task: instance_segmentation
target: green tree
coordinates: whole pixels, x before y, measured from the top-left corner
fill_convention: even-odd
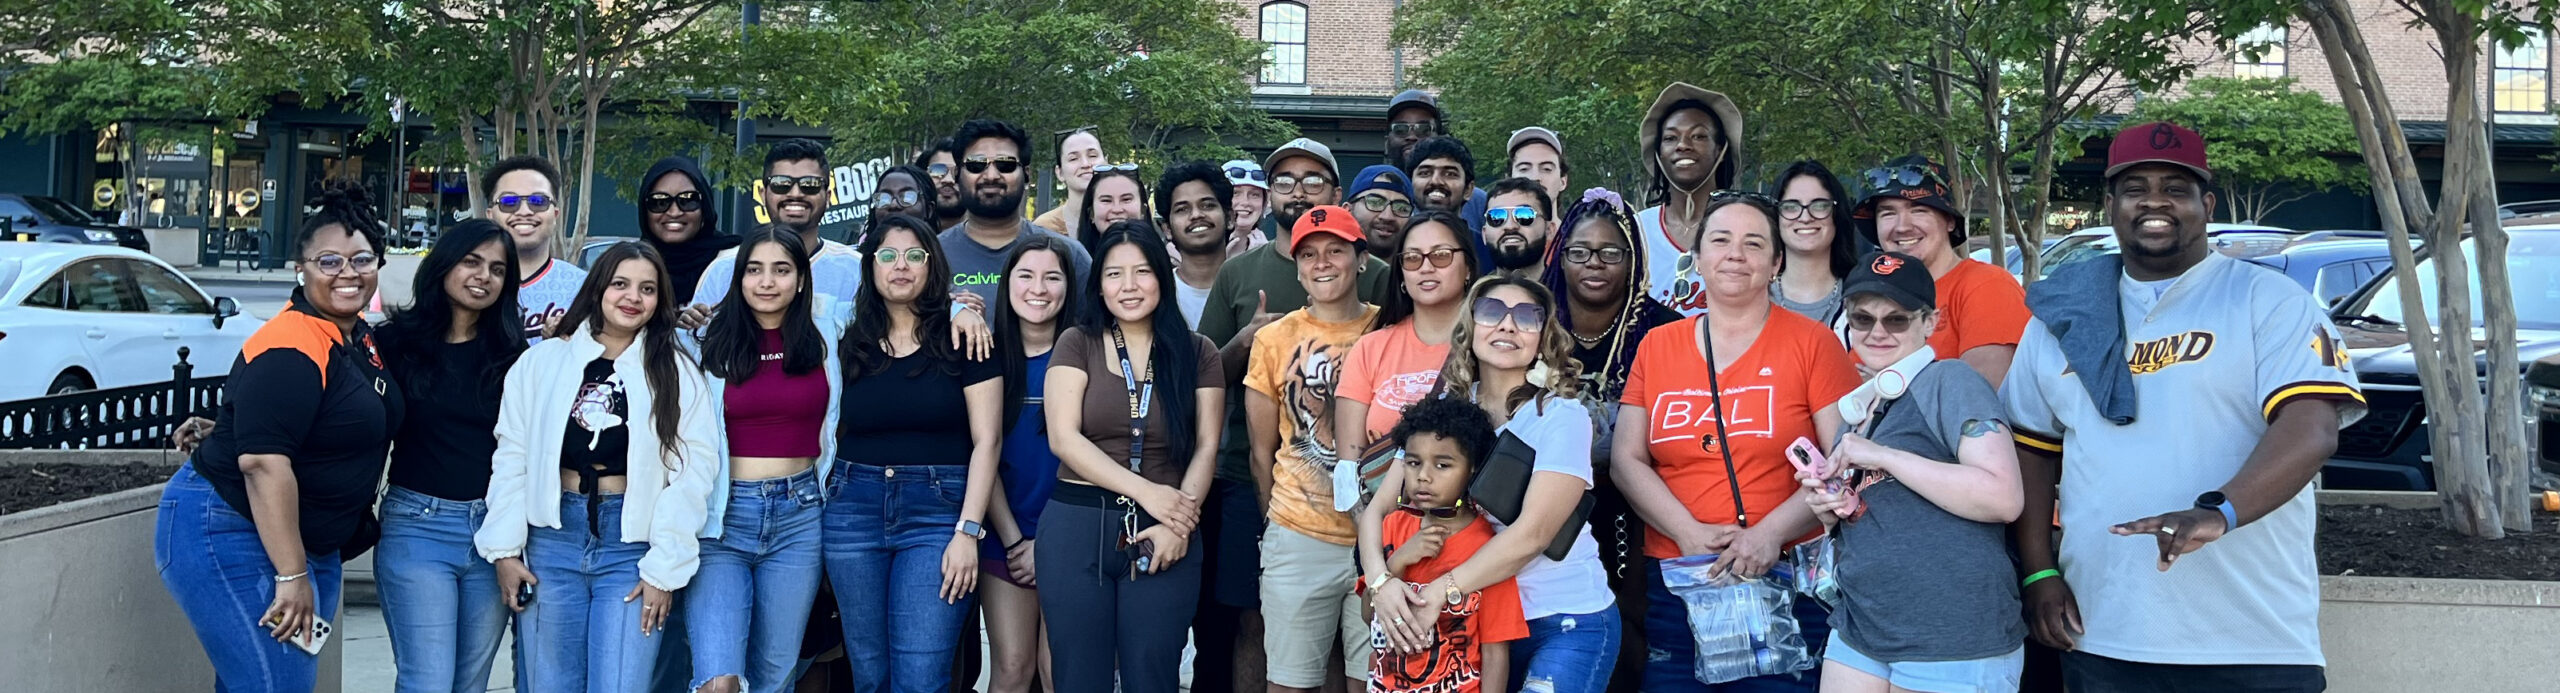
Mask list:
[[[0,132],[60,132],[134,121],[217,122],[263,114],[276,94],[291,92],[324,99],[340,93],[349,59],[370,52],[360,13],[347,13],[342,5],[311,0],[0,0],[0,93]]]
[[[2261,221],[2282,205],[2330,189],[2344,187],[2361,194],[2370,189],[2370,173],[2361,162],[2337,159],[2359,151],[2356,133],[2345,108],[2314,93],[2297,89],[2293,79],[2227,78],[2199,78],[2186,83],[2184,98],[2148,100],[2135,110],[2137,121],[2163,120],[2187,126],[2205,136],[2227,220]]]

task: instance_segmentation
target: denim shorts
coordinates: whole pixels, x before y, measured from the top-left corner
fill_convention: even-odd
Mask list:
[[[1825,655],[1826,661],[1848,667],[1885,680],[1892,686],[1922,693],[2014,693],[2019,690],[2024,660],[2024,646],[2005,654],[1984,659],[1925,662],[1883,662],[1858,652],[1842,639],[1838,631],[1832,631]]]

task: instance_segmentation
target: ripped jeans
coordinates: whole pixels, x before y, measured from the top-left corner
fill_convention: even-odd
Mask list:
[[[1588,614],[1557,614],[1528,621],[1529,637],[1514,644],[1511,657],[1512,663],[1511,681],[1516,690],[1526,693],[1602,693],[1608,686],[1620,648],[1623,628],[1617,608],[1614,604],[1603,610]]]

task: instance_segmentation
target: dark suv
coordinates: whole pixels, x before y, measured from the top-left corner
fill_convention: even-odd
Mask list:
[[[6,231],[0,231],[0,240],[14,240],[109,245],[116,245],[145,252],[151,250],[146,236],[141,229],[104,223],[60,198],[44,196],[0,193],[0,224],[6,224]]]

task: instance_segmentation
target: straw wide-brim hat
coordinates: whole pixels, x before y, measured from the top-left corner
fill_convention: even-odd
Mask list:
[[[1639,139],[1640,155],[1649,179],[1661,174],[1658,153],[1658,143],[1661,125],[1675,104],[1685,100],[1693,100],[1705,104],[1717,124],[1725,142],[1724,157],[1710,177],[1722,175],[1729,179],[1713,181],[1719,188],[1731,185],[1730,177],[1738,171],[1742,148],[1743,121],[1738,108],[1726,95],[1683,82],[1673,82],[1664,88],[1651,105],[1640,125]]]

